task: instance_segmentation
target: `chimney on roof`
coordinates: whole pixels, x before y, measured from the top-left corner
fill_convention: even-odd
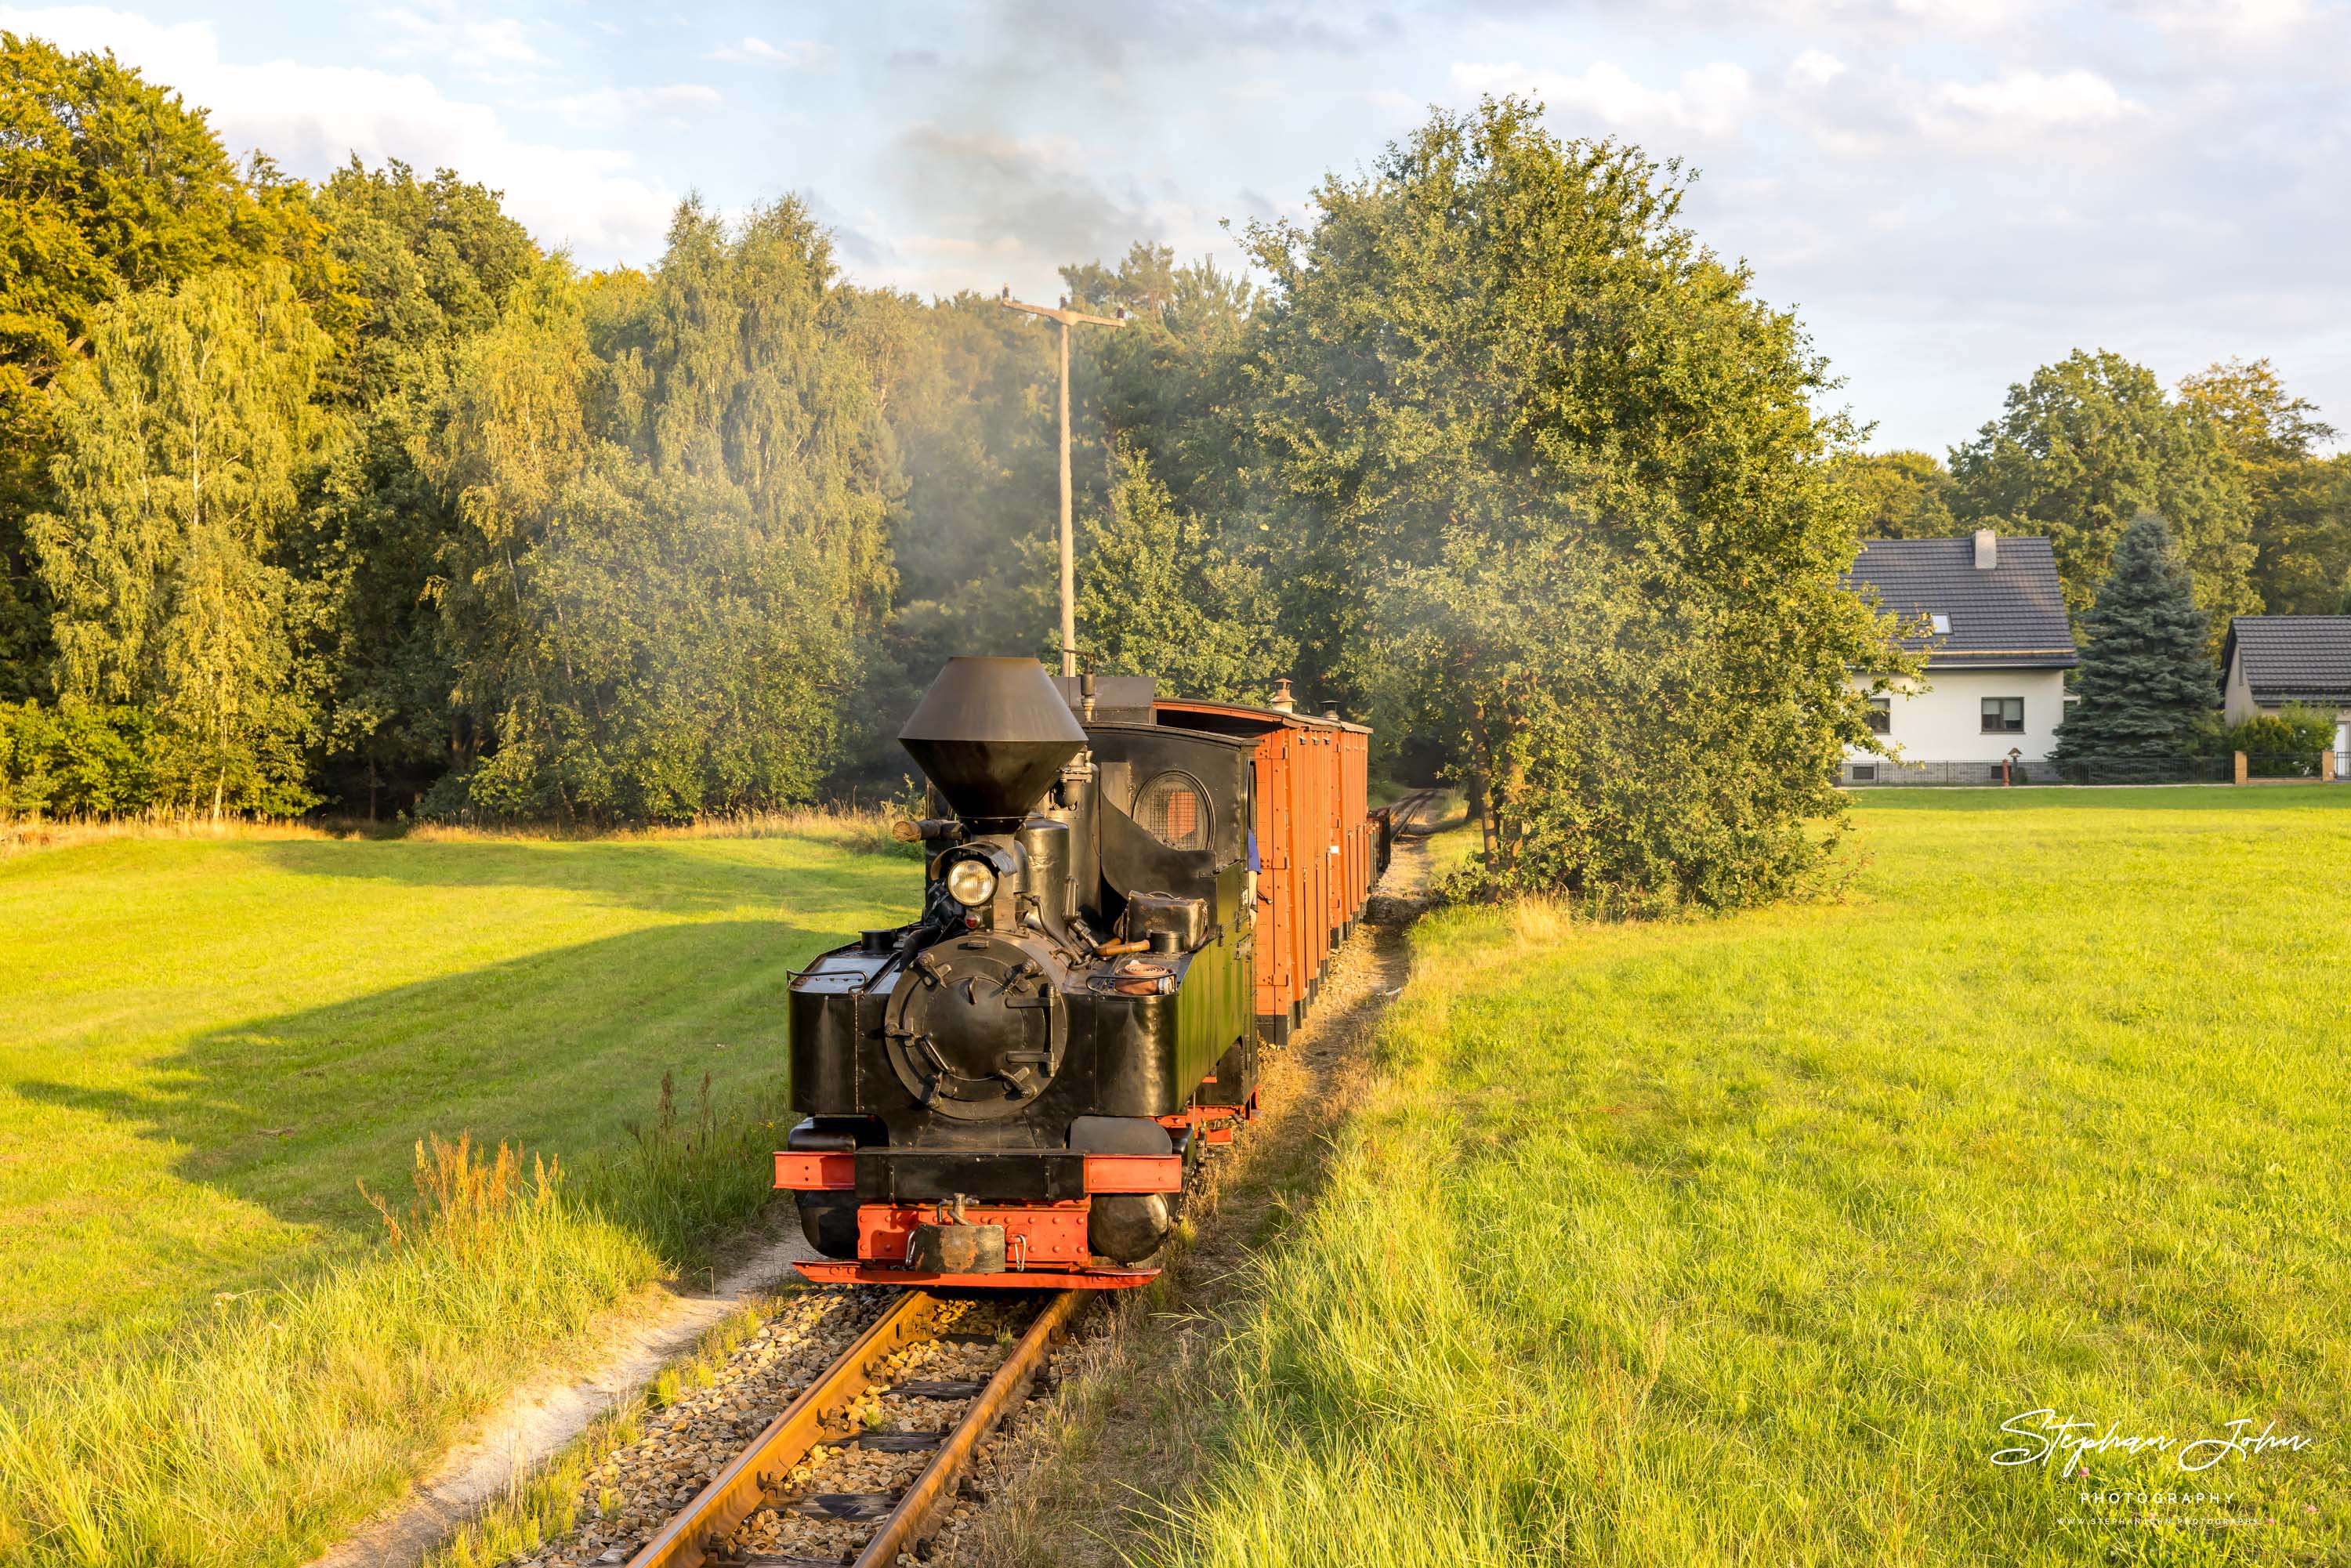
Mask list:
[[[1980,570],[1990,570],[1996,567],[1998,555],[1997,535],[1992,529],[1976,529],[1973,536],[1975,568]]]

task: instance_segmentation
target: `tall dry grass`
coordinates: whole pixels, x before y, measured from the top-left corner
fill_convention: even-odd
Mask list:
[[[348,1522],[395,1498],[445,1446],[457,1425],[503,1398],[518,1375],[623,1299],[679,1269],[715,1231],[747,1218],[768,1196],[761,1159],[775,1134],[764,1107],[713,1105],[705,1083],[693,1113],[682,1113],[666,1082],[661,1105],[626,1152],[578,1175],[504,1145],[486,1151],[465,1137],[420,1141],[407,1204],[372,1194],[387,1233],[373,1255],[267,1291],[220,1301],[211,1319],[162,1341],[78,1358],[72,1371],[17,1367],[0,1386],[0,1562],[37,1568],[258,1568],[307,1562]]]
[[[893,837],[892,825],[903,812],[893,807],[812,805],[804,807],[716,814],[684,823],[612,827],[528,822],[478,826],[434,822],[379,821],[329,816],[288,821],[152,811],[131,817],[108,819],[0,818],[0,861],[25,852],[121,840],[177,840],[402,839],[423,842],[485,842],[518,840],[548,841],[653,841],[718,839],[812,838],[868,853],[902,854],[920,852]]]
[[[339,836],[321,825],[310,822],[262,821],[229,816],[216,820],[204,816],[152,812],[122,819],[56,819],[0,816],[0,860],[32,851],[65,848],[120,840],[265,840],[317,839]]]

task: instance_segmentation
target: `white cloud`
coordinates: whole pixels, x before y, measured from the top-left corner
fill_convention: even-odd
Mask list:
[[[822,45],[810,41],[787,39],[778,45],[757,37],[746,36],[737,44],[722,46],[712,51],[707,57],[720,61],[759,64],[786,68],[805,68],[820,63],[826,52]]]
[[[2234,53],[2274,48],[2315,18],[2310,0],[2193,0],[2189,4],[2162,5],[2151,14],[2159,29],[2189,47],[2219,47]]]
[[[652,121],[674,128],[684,125],[690,111],[714,109],[724,103],[724,97],[716,88],[695,83],[673,83],[650,87],[601,89],[556,99],[551,106],[569,119],[580,123],[606,124]]]
[[[1834,55],[1815,48],[1808,48],[1797,57],[1788,68],[1787,78],[1791,86],[1815,90],[1822,89],[1848,71],[1844,62]]]
[[[210,23],[159,24],[141,16],[95,6],[0,7],[0,28],[45,37],[69,50],[111,49],[120,58],[211,111],[212,122],[233,154],[254,147],[267,151],[292,172],[317,177],[354,153],[371,164],[393,156],[427,169],[446,165],[504,193],[506,208],[547,246],[570,245],[589,261],[655,256],[678,194],[641,176],[628,152],[527,141],[515,135],[489,105],[450,99],[423,76],[364,68],[315,66],[283,60],[249,64],[223,60]]]
[[[422,11],[404,6],[377,11],[374,18],[390,30],[385,51],[396,57],[425,54],[445,57],[461,68],[478,72],[494,66],[534,66],[546,63],[545,57],[530,45],[520,22],[512,18],[482,16],[466,12],[448,0],[427,0]]]
[[[1991,79],[1972,83],[1946,82],[1936,87],[1926,97],[1919,114],[1921,127],[1939,139],[1967,143],[2028,144],[2054,134],[2103,131],[2145,115],[2145,108],[2125,97],[2113,83],[2091,71],[2074,68],[2053,76],[2028,69],[2005,71]]]
[[[1465,94],[1531,91],[1541,99],[1554,120],[1597,119],[1607,130],[1643,133],[1675,131],[1712,138],[1733,134],[1751,105],[1753,81],[1745,68],[1721,60],[1683,72],[1673,89],[1654,89],[1640,83],[1614,63],[1595,61],[1579,75],[1530,69],[1519,65],[1456,64],[1451,70],[1452,85]]]

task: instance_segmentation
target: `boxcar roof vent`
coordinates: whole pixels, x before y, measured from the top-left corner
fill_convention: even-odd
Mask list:
[[[990,831],[987,824],[1018,824],[1062,768],[1085,744],[1085,733],[1040,664],[1031,658],[956,657],[949,660],[901,730],[899,740],[960,819]]]
[[[1285,677],[1277,679],[1274,694],[1269,706],[1275,711],[1285,712],[1295,711],[1290,681]]]

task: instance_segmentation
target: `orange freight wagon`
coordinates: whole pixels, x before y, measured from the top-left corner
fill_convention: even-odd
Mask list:
[[[1376,851],[1376,826],[1368,817],[1368,729],[1335,718],[1301,716],[1284,706],[1285,691],[1270,708],[1184,701],[1156,701],[1154,716],[1159,724],[1255,738],[1254,768],[1259,875],[1255,958],[1256,1009],[1261,1039],[1283,1043],[1311,1005],[1334,946],[1351,931],[1368,896]]]

